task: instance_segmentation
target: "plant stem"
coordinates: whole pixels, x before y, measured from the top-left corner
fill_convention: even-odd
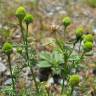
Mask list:
[[[13,77],[11,64],[11,60],[10,55],[6,55],[8,56],[8,60],[9,68],[11,76],[12,82],[13,91],[16,92],[14,79]]]
[[[23,30],[22,21],[19,21],[20,29],[22,34],[23,42],[24,44],[25,42],[24,38],[25,40],[25,38]]]
[[[66,55],[67,53],[65,53],[63,55],[64,56],[64,61],[65,62],[63,68],[65,68],[63,69],[64,72],[63,73],[65,73],[65,74],[63,74],[63,85],[62,85],[61,95],[63,92],[64,91],[64,79],[66,79],[67,75],[66,71],[67,71],[67,62],[68,62],[68,60],[73,51],[74,50],[76,43],[73,43],[73,47],[72,50],[68,56],[66,60]],[[64,50],[63,50],[64,53]],[[63,48],[64,49],[64,48]],[[64,71],[65,70],[65,71]],[[64,78],[65,77],[65,78]]]
[[[65,52],[65,48],[62,49],[62,48],[61,49],[63,51],[64,64],[63,64],[63,74],[62,74],[62,77],[63,77],[63,84],[62,84],[61,94],[63,93],[64,90],[64,80],[65,80],[65,78],[67,77],[66,69],[67,69],[67,59],[66,59],[66,55],[67,53]],[[66,27],[64,28],[64,43],[66,39]],[[64,76],[64,75],[66,75]],[[64,46],[65,46],[65,45]],[[65,74],[64,74],[65,73]]]
[[[35,77],[34,72],[31,66],[30,67],[30,62],[28,49],[28,38],[27,40],[28,36],[28,24],[26,24],[27,26],[27,30],[26,34],[25,38],[26,36],[25,41],[25,46],[26,44],[25,48],[27,61],[28,65],[30,68],[33,78],[35,84],[36,90],[38,93],[39,91],[39,90],[37,82]]]
[[[70,96],[72,96],[74,88],[72,86],[71,89]]]
[[[73,44],[73,46],[72,51],[70,53],[68,57],[68,59],[73,52],[76,44],[76,42],[73,43]]]
[[[85,54],[85,52],[83,52],[80,58],[81,61],[82,59]]]
[[[62,86],[61,93],[62,94],[64,90],[64,80],[65,80],[67,76],[66,72],[67,66],[67,60],[64,64],[63,68],[63,72],[62,76],[63,78],[63,82]],[[64,75],[64,73],[65,73],[65,74]]]
[[[65,56],[66,52],[64,55],[64,62],[65,62],[63,67],[64,69],[63,70],[65,69],[66,72],[67,68],[67,63],[69,58],[73,51],[75,47],[76,43],[73,43],[73,47],[72,50],[68,56],[67,60],[65,57],[66,55]],[[65,79],[67,76],[67,74],[65,74],[63,74],[63,82],[61,94],[63,93],[64,89],[64,75],[65,75]],[[64,73],[65,72],[63,72],[63,73]]]
[[[66,28],[65,26],[64,31],[64,43],[66,39],[66,33],[67,35]]]
[[[80,39],[80,43],[78,53],[80,53],[81,43],[82,41]]]

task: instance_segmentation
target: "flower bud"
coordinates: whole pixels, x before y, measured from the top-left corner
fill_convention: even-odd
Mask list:
[[[22,48],[18,48],[16,49],[17,53],[22,54]]]
[[[80,80],[80,76],[78,75],[71,75],[69,79],[69,83],[71,87],[77,86],[79,84]]]
[[[64,17],[63,19],[63,23],[65,27],[69,26],[72,22],[71,18],[67,16],[68,17]]]
[[[10,55],[12,53],[13,49],[12,44],[11,44],[7,42],[3,45],[2,51],[3,50],[5,54]]]
[[[88,41],[86,41],[83,46],[85,52],[88,52],[92,50],[93,44],[92,42]]]
[[[17,8],[16,12],[16,16],[21,22],[23,20],[26,14],[25,8],[23,7],[19,7],[20,8]]]
[[[84,32],[83,26],[82,28],[81,26],[77,28],[75,34],[76,32],[76,36],[77,40],[80,40],[81,39]]]
[[[93,38],[92,34],[88,34],[84,36],[84,42],[88,41],[93,42]]]
[[[31,14],[27,14],[24,18],[24,21],[27,23],[25,24],[29,24],[33,22],[33,16]]]

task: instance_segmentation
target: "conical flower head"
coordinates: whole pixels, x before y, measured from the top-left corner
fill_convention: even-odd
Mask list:
[[[5,54],[10,55],[12,53],[13,49],[12,44],[7,42],[5,43],[4,44],[2,49]]]
[[[71,18],[67,16],[63,18],[63,23],[65,27],[69,26],[72,22]]]
[[[33,21],[33,16],[30,14],[26,14],[26,16],[24,18],[25,23],[28,24],[32,23]]]
[[[84,36],[84,42],[88,41],[93,42],[93,38],[94,39],[92,34],[88,34]]]
[[[87,52],[91,51],[93,47],[93,43],[89,41],[86,41],[83,46],[84,51]]]
[[[23,20],[26,14],[25,8],[21,6],[22,7],[17,8],[16,12],[16,16],[21,22]]]
[[[75,34],[76,32],[76,37],[79,41],[81,39],[84,32],[84,28],[81,26],[77,28]]]
[[[78,75],[71,75],[69,79],[69,83],[71,87],[77,86],[79,84],[80,80],[80,76]]]

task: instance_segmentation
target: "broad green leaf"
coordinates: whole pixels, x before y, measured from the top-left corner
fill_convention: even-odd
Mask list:
[[[50,53],[46,51],[47,52],[42,51],[39,56],[40,56],[40,59],[43,60],[48,60],[50,57]]]
[[[51,63],[50,65],[47,61],[41,61],[36,65],[40,68],[46,68],[51,67]]]

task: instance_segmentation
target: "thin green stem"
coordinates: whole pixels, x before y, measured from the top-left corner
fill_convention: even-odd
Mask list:
[[[27,26],[27,30],[25,38],[26,36],[25,41],[26,48],[25,46],[25,48],[27,61],[28,65],[30,68],[33,78],[35,84],[36,90],[38,93],[39,91],[38,84],[37,83],[34,72],[31,66],[30,65],[30,61],[28,49],[28,38],[27,40],[28,36],[28,23]]]
[[[64,85],[64,81],[65,81],[67,76],[66,72],[67,66],[67,60],[64,64],[63,68],[63,72],[62,76],[63,78],[63,82],[61,92],[62,95],[65,87]],[[65,74],[64,75],[64,73],[65,73]]]
[[[82,60],[84,55],[85,55],[85,52],[83,52],[80,58],[80,60]]]
[[[74,89],[74,87],[71,87],[71,89],[70,96],[72,96]]]
[[[66,33],[67,35],[66,28],[65,26],[64,31],[64,43],[66,39]]]
[[[68,57],[68,59],[73,52],[76,44],[76,42],[73,43],[73,44],[73,46],[72,51],[70,53]]]
[[[8,60],[9,68],[11,76],[12,82],[13,91],[16,93],[15,84],[12,72],[11,61],[10,55],[6,55],[8,56]]]
[[[80,53],[81,46],[81,42],[82,42],[80,39],[80,43],[78,53]]]
[[[63,78],[63,82],[61,92],[61,94],[63,94],[64,88],[64,80],[66,79],[67,75],[66,71],[67,67],[67,58],[66,57],[67,53],[65,52],[65,48],[61,49],[63,48],[60,49],[64,52],[63,53],[64,62],[63,67],[63,72],[62,76]],[[64,43],[66,39],[66,26],[64,29]],[[59,45],[59,47],[60,47],[60,46]]]
[[[25,42],[24,43],[25,39],[24,41],[25,38],[23,30],[22,21],[19,21],[20,29],[22,34],[23,42],[24,44]]]

